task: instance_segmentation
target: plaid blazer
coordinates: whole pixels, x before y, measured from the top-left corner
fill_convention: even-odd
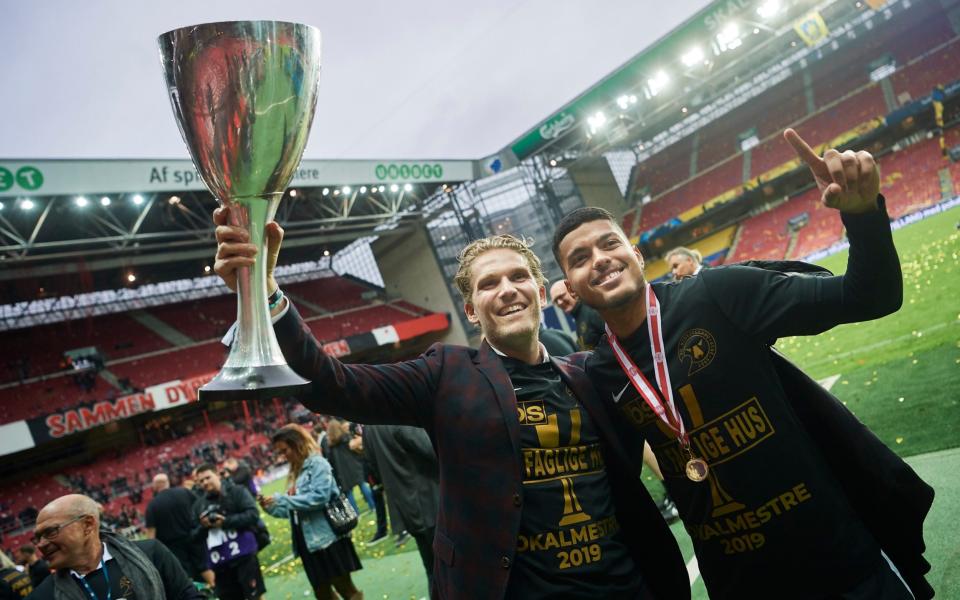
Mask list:
[[[520,426],[512,383],[498,356],[485,341],[479,349],[436,343],[415,360],[383,365],[344,364],[325,354],[292,304],[287,314],[274,325],[285,359],[298,373],[314,382],[310,396],[298,398],[309,409],[366,424],[399,424],[423,427],[429,434],[439,460],[440,503],[434,542],[434,595],[439,598],[504,599],[517,543],[523,500],[520,454]],[[615,437],[613,425],[583,371],[586,353],[551,359],[572,392],[590,415],[601,437],[608,474],[624,539],[655,598],[681,600],[691,597],[687,572],[675,540]]]

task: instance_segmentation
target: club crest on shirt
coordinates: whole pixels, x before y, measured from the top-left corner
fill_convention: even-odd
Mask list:
[[[681,362],[691,361],[687,376],[692,375],[708,366],[715,358],[717,347],[715,339],[709,331],[701,328],[694,328],[683,333],[678,344],[678,355]]]
[[[123,598],[130,598],[134,597],[133,584],[131,580],[124,574],[119,581],[119,585],[121,589],[121,593]]]

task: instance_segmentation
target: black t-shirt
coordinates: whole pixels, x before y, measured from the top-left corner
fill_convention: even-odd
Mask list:
[[[605,324],[601,316],[592,308],[584,304],[582,301],[578,301],[571,313],[577,325],[577,338],[578,346],[581,351],[592,350],[599,342],[605,333]]]
[[[105,562],[108,577],[104,577],[104,568],[99,568],[87,574],[84,579],[97,598],[107,598],[107,582],[109,578],[110,593],[113,600],[190,600],[202,598],[171,552],[161,543],[155,540],[143,540],[133,542],[147,557],[157,570],[164,587],[164,598],[146,598],[145,592],[136,590],[133,580],[124,573],[116,559],[112,557]],[[54,600],[54,576],[50,576],[35,591],[30,600]],[[89,597],[89,593],[75,575],[69,575],[73,582],[80,589],[83,596]]]
[[[694,543],[700,569],[711,598],[820,598],[852,587],[880,565],[880,549],[850,505],[820,453],[794,415],[770,359],[771,352],[766,342],[781,336],[818,332],[835,325],[841,296],[839,278],[794,276],[747,267],[725,267],[702,272],[698,277],[667,284],[652,284],[659,301],[664,345],[675,401],[690,437],[693,453],[709,462],[710,474],[706,482],[691,482],[683,472],[687,461],[672,431],[668,430],[627,380],[605,337],[587,364],[588,374],[614,415],[622,437],[639,464],[643,437],[650,443],[665,477],[665,484]],[[651,384],[656,385],[646,321],[621,343]]]
[[[147,527],[156,529],[156,538],[168,545],[186,542],[195,525],[193,506],[196,501],[196,496],[189,490],[179,487],[164,489],[152,499],[146,510],[145,518]]]
[[[0,600],[18,600],[26,597],[34,590],[29,575],[14,568],[2,568],[0,571]]]
[[[523,505],[515,565],[508,584],[507,597],[526,598],[636,598],[641,588],[641,577],[621,537],[598,435],[588,414],[579,404],[550,363],[531,365],[508,358],[502,358],[515,389],[520,423],[521,464],[523,479]]]

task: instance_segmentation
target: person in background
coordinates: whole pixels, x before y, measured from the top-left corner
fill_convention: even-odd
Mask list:
[[[25,568],[29,574],[32,583],[34,588],[38,587],[43,580],[50,575],[50,568],[47,561],[39,557],[33,544],[25,544],[20,546],[17,552],[17,563]]]
[[[32,542],[48,561],[55,573],[43,581],[30,596],[31,600],[67,600],[89,598],[194,600],[203,598],[181,567],[175,556],[158,540],[130,541],[121,536],[100,529],[100,505],[86,495],[70,494],[53,500],[40,511],[35,526]]]
[[[169,477],[164,473],[159,473],[153,477],[152,486],[154,495],[147,507],[145,516],[146,538],[162,541],[178,560],[188,576],[195,580],[203,581],[209,586],[214,586],[214,572],[207,567],[203,541],[191,537],[194,526],[193,506],[197,499],[193,492],[183,487],[171,487]]]
[[[688,277],[698,275],[702,268],[702,256],[699,251],[690,249],[683,247],[676,247],[668,252],[665,256],[665,260],[670,268],[675,281]]]
[[[208,463],[196,468],[197,483],[206,495],[194,504],[195,526],[192,535],[193,539],[206,540],[208,566],[214,570],[216,594],[222,600],[255,600],[263,597],[266,590],[257,554],[258,548],[255,530],[260,515],[255,502],[247,489],[220,478],[215,464]]]
[[[337,539],[327,520],[324,507],[339,491],[329,462],[320,455],[318,445],[304,428],[296,424],[287,424],[272,435],[273,448],[290,464],[287,494],[276,494],[271,497],[258,496],[258,500],[262,508],[273,517],[290,519],[294,554],[300,558],[316,598],[323,600],[334,598],[331,587],[345,600],[362,600],[364,594],[356,588],[350,573],[361,569],[362,565],[349,535]]]
[[[591,350],[597,345],[604,334],[604,322],[596,311],[583,303],[575,293],[567,287],[565,280],[558,280],[551,285],[550,290],[551,301],[574,319],[576,324],[577,348],[582,351]]]
[[[235,484],[244,487],[250,491],[251,495],[256,496],[259,492],[259,488],[254,480],[253,474],[247,462],[233,457],[228,457],[223,462],[222,466],[230,480]]]
[[[375,502],[369,485],[364,479],[362,458],[349,448],[349,440],[355,436],[349,422],[336,418],[330,418],[327,429],[328,450],[327,457],[333,469],[334,477],[359,515],[360,511],[353,494],[353,489],[359,486],[369,509],[376,510]]]
[[[0,600],[17,600],[28,597],[32,593],[33,589],[30,576],[19,567],[7,556],[5,552],[0,551]]]
[[[368,425],[363,427],[362,447],[368,459],[382,476],[389,501],[401,516],[408,532],[415,539],[427,576],[430,589],[433,589],[433,544],[436,527],[436,517],[439,505],[439,469],[436,455],[426,431],[421,428],[395,425]]]

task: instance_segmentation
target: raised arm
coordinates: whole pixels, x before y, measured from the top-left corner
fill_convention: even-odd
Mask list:
[[[302,376],[313,381],[312,393],[298,399],[311,410],[364,423],[390,423],[429,427],[432,422],[433,403],[442,357],[442,347],[436,346],[417,359],[388,365],[347,365],[327,355],[293,305],[284,297],[273,311],[274,326],[281,349],[288,364]],[[230,289],[236,289],[237,269],[252,266],[257,250],[245,230],[228,224],[227,209],[219,208],[213,214],[218,245],[214,269]],[[283,231],[277,223],[271,222],[266,225],[267,251],[267,293],[272,294],[278,287],[273,275],[283,237]]]
[[[902,305],[902,273],[890,230],[884,199],[879,193],[879,172],[873,157],[867,152],[829,150],[820,158],[795,131],[788,129],[784,136],[810,170],[820,190],[824,206],[838,210],[847,232],[850,248],[846,274],[836,277],[807,277],[743,267],[735,267],[704,271],[701,277],[710,294],[728,317],[748,333],[768,339],[791,335],[819,333],[838,324],[875,319],[896,311]]]

